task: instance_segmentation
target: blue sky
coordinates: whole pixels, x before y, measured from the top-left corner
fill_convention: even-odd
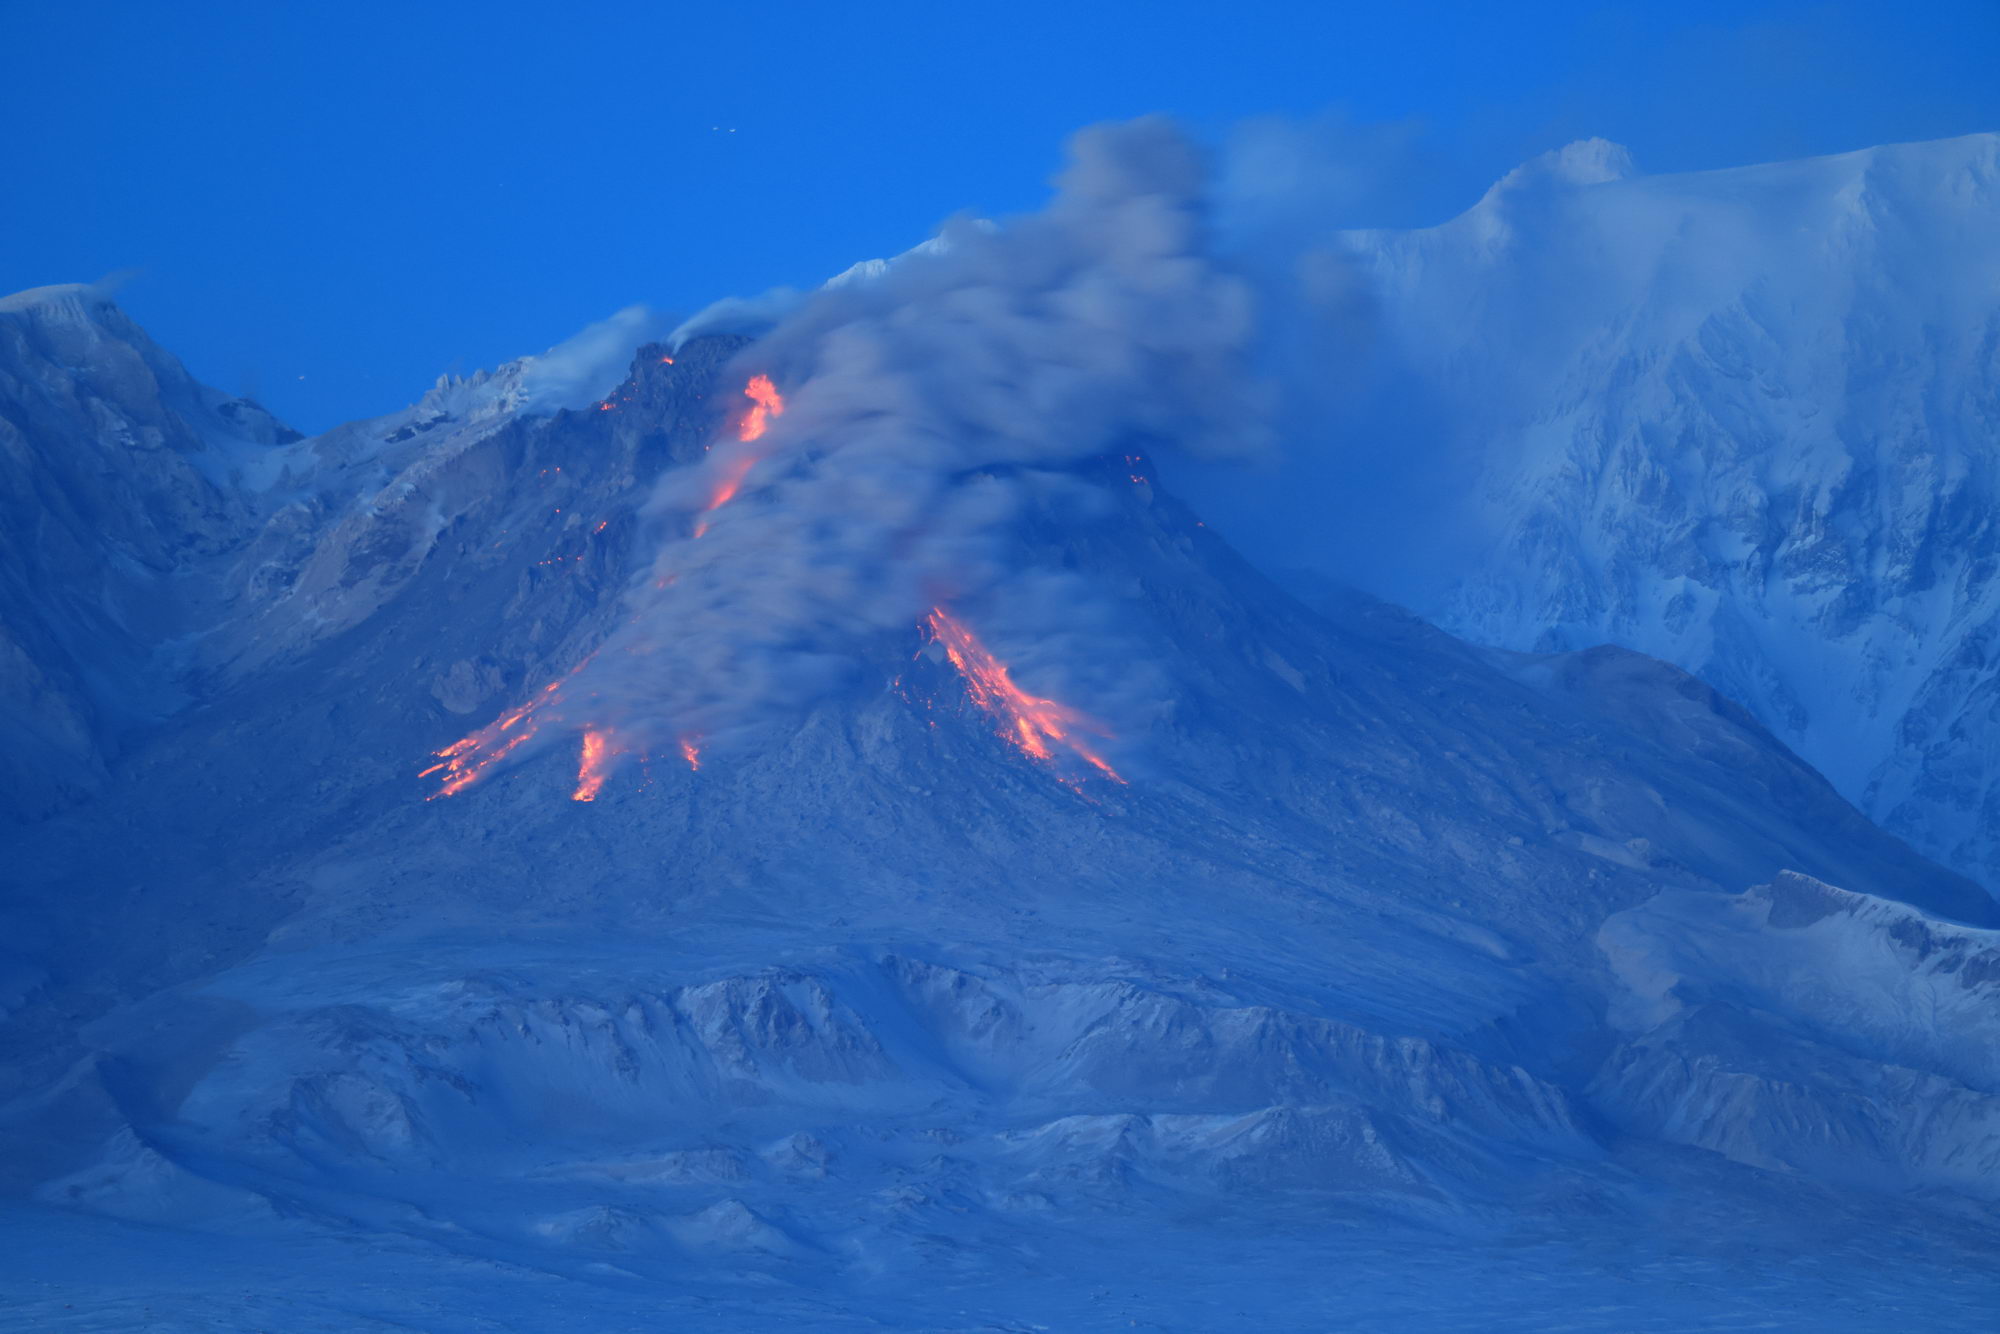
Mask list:
[[[1318,117],[1379,159],[1370,188],[1339,202],[1340,222],[1407,224],[1441,220],[1521,158],[1591,133],[1628,143],[1646,171],[1714,166],[2000,128],[2000,4],[1377,5],[1010,0],[1007,4],[152,4],[0,0],[0,291],[137,270],[119,300],[207,381],[257,395],[305,430],[407,404],[434,375],[536,351],[635,300],[688,311],[722,295],[815,281],[860,258],[901,250],[954,210],[1006,213],[1035,206],[1070,130],[1091,121],[1167,110],[1219,145],[1247,117]]]

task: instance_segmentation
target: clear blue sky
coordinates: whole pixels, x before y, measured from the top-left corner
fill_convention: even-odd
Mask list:
[[[2000,0],[1911,4],[1314,4],[1011,0],[1007,3],[377,4],[0,0],[0,291],[138,269],[119,300],[202,377],[230,390],[249,389],[305,430],[404,405],[441,369],[470,369],[543,347],[635,300],[687,311],[721,295],[816,281],[855,260],[904,248],[957,209],[1003,213],[1035,206],[1068,131],[1095,120],[1166,110],[1218,143],[1244,117],[1338,115],[1356,126],[1405,121],[1421,150],[1393,188],[1351,203],[1349,222],[1431,222],[1468,203],[1490,179],[1532,153],[1594,133],[1627,143],[1647,171],[1714,166],[2000,128]]]

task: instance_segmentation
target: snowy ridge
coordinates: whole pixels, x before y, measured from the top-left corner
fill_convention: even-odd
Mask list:
[[[1733,902],[1671,894],[1608,920],[1599,939],[1630,992],[1612,1017],[1633,1034],[1599,1077],[1600,1095],[1636,1127],[1719,1151],[1739,1161],[1817,1173],[1868,1186],[1904,1179],[1993,1198],[2000,1161],[2000,1086],[1990,1057],[2000,1033],[2000,932],[1956,927],[1789,872]],[[1891,1108],[1914,1093],[1931,1108],[1920,1124],[1904,1121]],[[1787,1016],[1778,1040],[1757,1018],[1777,1014]]]
[[[1471,486],[1424,522],[1474,534],[1427,586],[1393,589],[1469,638],[1524,649],[1566,649],[1609,640],[1680,664],[1737,698],[1875,817],[1951,864],[2000,886],[1999,530],[1992,517],[2000,494],[2000,135],[1978,135],[1806,161],[1679,176],[1638,177],[1608,144],[1578,145],[1513,174],[1464,216],[1427,232],[1354,234],[1347,243],[1369,273],[1399,355],[1442,409],[1432,477],[1469,473]]]
[[[766,332],[783,318],[797,310],[811,294],[781,287],[752,298],[729,297],[716,301],[676,326],[664,341],[675,350],[697,336],[753,336]],[[892,257],[860,260],[821,284],[820,292],[878,281],[912,259],[946,253],[952,244],[949,233],[939,234]],[[967,219],[956,224],[981,234],[998,231],[997,225],[986,219]]]

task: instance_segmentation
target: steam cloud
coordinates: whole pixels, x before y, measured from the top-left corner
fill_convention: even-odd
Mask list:
[[[1259,453],[1266,443],[1262,394],[1247,369],[1254,329],[1249,288],[1208,258],[1201,159],[1170,122],[1150,119],[1080,132],[1048,208],[1000,227],[963,222],[869,280],[836,285],[804,299],[747,353],[742,371],[771,374],[788,403],[760,440],[719,442],[707,462],[663,478],[647,510],[664,537],[651,569],[629,594],[629,619],[566,691],[570,721],[610,724],[624,747],[666,753],[680,736],[725,748],[835,689],[886,633],[912,633],[933,604],[951,604],[1010,665],[1021,685],[1092,713],[1121,731],[1141,725],[1170,695],[1155,671],[1134,663],[1116,599],[1036,556],[1026,532],[1038,515],[1086,516],[1108,499],[1072,470],[1083,459],[1140,445],[1214,459]],[[694,521],[747,456],[755,459],[729,504]]]
[[[538,356],[527,359],[523,384],[529,410],[536,411],[583,407],[610,392],[628,372],[632,347],[656,335],[662,321],[644,305],[633,305],[592,324]]]

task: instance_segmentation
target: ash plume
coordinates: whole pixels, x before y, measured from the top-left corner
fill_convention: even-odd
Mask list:
[[[1153,118],[1080,132],[1048,208],[1003,226],[963,223],[869,279],[810,295],[743,355],[739,376],[769,375],[785,403],[752,440],[721,439],[703,464],[665,476],[646,510],[661,540],[651,567],[628,594],[628,620],[564,692],[566,723],[614,728],[622,748],[666,753],[690,735],[724,749],[782,721],[849,679],[860,659],[891,634],[912,635],[932,608],[947,603],[980,632],[1025,689],[1056,696],[1124,733],[1142,727],[1172,696],[1158,668],[1137,659],[1124,631],[1133,612],[1082,576],[1059,568],[1045,542],[1110,507],[1109,494],[1076,471],[1082,461],[1136,446],[1214,460],[1256,455],[1267,446],[1263,394],[1246,368],[1255,329],[1248,287],[1208,257],[1202,160],[1171,122]]]

